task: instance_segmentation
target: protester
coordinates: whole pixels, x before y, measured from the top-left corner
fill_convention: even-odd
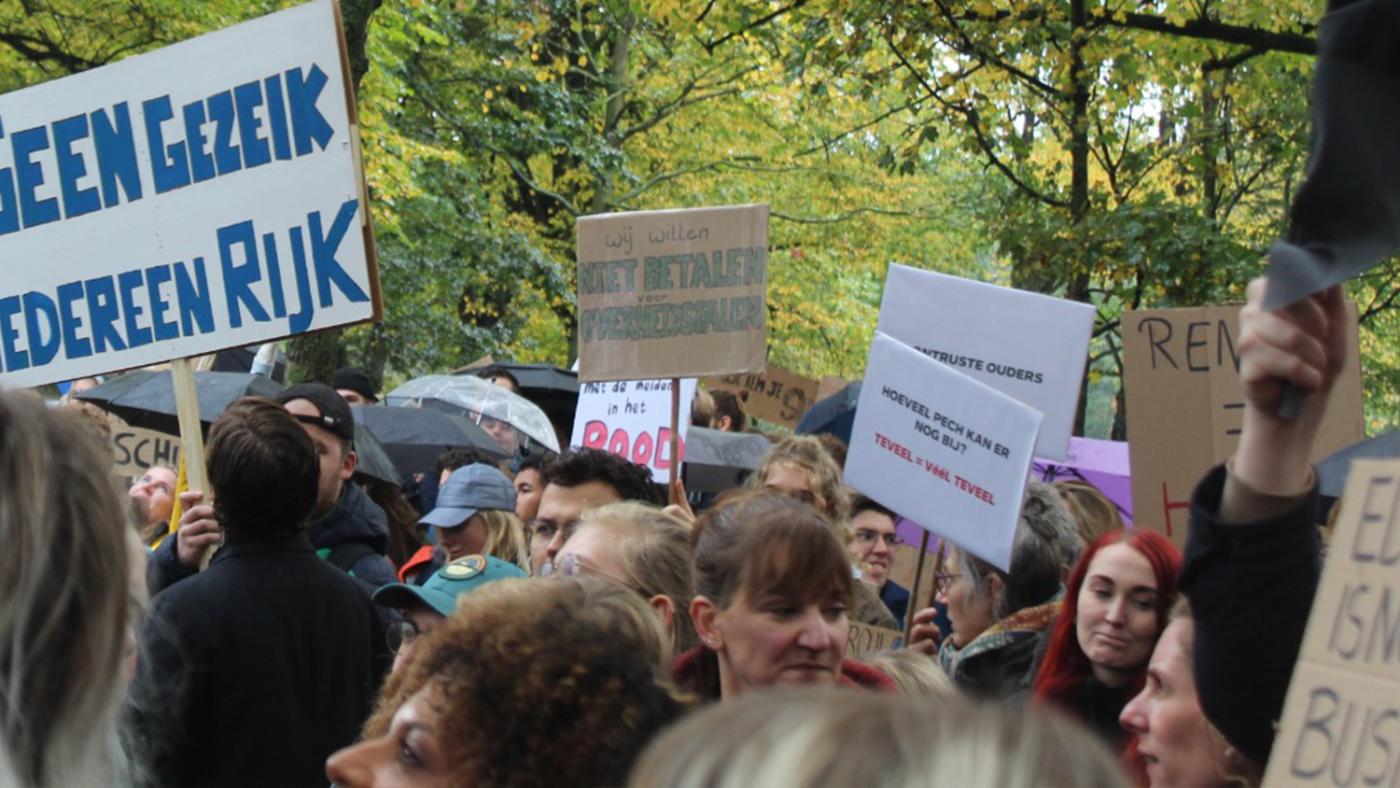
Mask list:
[[[1125,524],[1117,506],[1096,487],[1086,482],[1077,480],[1059,480],[1052,483],[1078,527],[1080,538],[1084,545],[1091,544],[1105,533],[1125,528]]]
[[[128,500],[133,521],[137,527],[140,539],[146,546],[154,546],[169,533],[169,521],[173,508],[177,476],[175,470],[165,463],[150,466],[144,474],[133,482],[128,490]]]
[[[123,516],[125,509],[110,479],[110,460],[75,411],[46,408],[40,399],[21,393],[0,393],[0,543],[0,577],[5,582],[0,604],[0,674],[5,700],[0,706],[0,785],[47,786],[127,785],[142,781],[141,769],[123,751],[118,722],[131,643],[130,625],[145,599],[142,584],[130,585],[131,569],[141,567],[140,544]]]
[[[520,459],[513,481],[516,493],[516,516],[524,523],[532,522],[537,514],[544,487],[542,469],[546,461],[546,455],[539,452],[533,452]]]
[[[515,491],[510,479],[491,465],[473,464],[451,472],[439,494],[435,508],[420,519],[420,525],[432,528],[448,562],[473,554],[492,556],[524,568],[527,561],[527,550],[523,526],[515,515]],[[436,560],[418,573],[424,580],[438,569]]]
[[[397,567],[405,565],[424,546],[418,532],[418,521],[421,515],[408,500],[400,486],[364,475],[357,481],[370,499],[384,512],[388,525],[388,534],[386,554],[391,564]]]
[[[697,524],[692,568],[694,592],[690,613],[702,644],[679,656],[672,670],[679,685],[707,700],[726,699],[763,687],[811,684],[841,684],[893,690],[892,682],[877,670],[845,658],[849,625],[847,616],[855,583],[845,551],[824,518],[807,504],[781,495],[754,493],[725,501],[703,514]]]
[[[636,593],[612,581],[594,578],[554,578],[542,581],[506,580],[459,598],[455,613],[420,643],[414,658],[390,678],[365,729],[365,740],[336,754],[326,763],[325,776],[341,788],[389,785],[590,786],[623,784],[634,760],[653,734],[677,718],[682,710],[663,674],[669,643],[656,616]]]
[[[207,570],[174,585],[156,597],[143,628],[138,671],[130,693],[131,731],[139,735],[156,783],[166,785],[309,785],[318,782],[326,756],[353,740],[358,726],[370,709],[378,681],[389,663],[382,620],[363,589],[343,572],[318,558],[306,534],[306,519],[318,499],[320,468],[315,443],[287,411],[268,399],[248,398],[236,402],[211,426],[206,458],[214,512],[226,540]]]
[[[1122,724],[1136,735],[1152,785],[1256,783],[1272,749],[1276,725],[1298,656],[1321,570],[1316,476],[1309,461],[1330,394],[1347,357],[1347,325],[1352,319],[1338,286],[1279,310],[1264,311],[1267,282],[1257,278],[1247,288],[1247,302],[1240,315],[1239,368],[1245,401],[1240,440],[1230,463],[1212,469],[1193,491],[1190,532],[1181,581],[1182,593],[1191,600],[1189,609],[1183,605],[1159,640],[1148,667],[1151,680],[1123,711]],[[1303,398],[1296,419],[1278,415],[1286,384],[1297,388]]]
[[[500,365],[492,364],[475,371],[476,376],[498,386],[502,387],[515,394],[520,394],[521,388],[518,380],[513,373]]]
[[[702,388],[697,388],[691,404],[691,425],[710,429],[714,414],[714,401],[710,392]]]
[[[861,572],[861,579],[877,591],[880,599],[889,610],[899,627],[903,627],[910,595],[907,589],[890,579],[894,556],[893,548],[900,544],[896,529],[896,517],[895,513],[866,496],[856,495],[852,501],[852,528],[854,537],[851,546],[852,560]]]
[[[726,432],[740,433],[744,432],[747,425],[747,417],[742,407],[739,397],[730,391],[721,390],[709,392],[713,405],[712,415],[708,426],[713,429]]]
[[[841,479],[841,470],[816,438],[806,435],[790,435],[775,444],[745,484],[749,490],[765,490],[790,496],[812,505],[825,516],[843,544],[851,544],[850,503]],[[861,584],[855,587],[852,618],[859,623],[889,629],[899,629],[899,624],[872,587]]]
[[[1011,698],[1029,692],[1034,674],[1034,656],[1061,607],[1062,581],[1079,554],[1077,529],[1051,486],[1033,481],[1028,485],[1011,553],[1009,574],[954,545],[949,551],[945,570],[934,577],[941,602],[945,602],[952,627],[938,650],[938,661],[961,689],[985,698]],[[910,640],[923,641],[927,631],[913,631]]]
[[[426,477],[419,487],[420,502],[424,505],[423,512],[429,512],[435,507],[437,499],[452,472],[460,468],[475,464],[495,466],[494,457],[475,447],[461,447],[448,450],[439,455],[435,463],[436,476]],[[435,535],[429,527],[424,533],[418,523],[422,514],[414,514],[413,529],[421,545],[415,553],[399,565],[398,577],[401,582],[422,582],[448,561],[445,548],[435,543]]]
[[[848,446],[845,441],[829,433],[820,433],[815,436],[836,464],[843,473],[848,454]]]
[[[779,786],[904,788],[917,785],[998,788],[1006,786],[1127,786],[1129,782],[1105,747],[1081,727],[1042,710],[970,703],[957,698],[932,701],[922,697],[890,697],[838,688],[817,688],[748,696],[699,711],[658,737],[640,758],[628,784],[637,788],[739,788],[749,786]]]
[[[658,614],[672,637],[673,650],[680,653],[696,645],[698,641],[689,613],[692,592],[690,564],[691,550],[691,527],[687,522],[654,507],[635,502],[618,502],[585,512],[573,534],[561,549],[554,571],[562,575],[590,574],[609,578],[641,594]]]
[[[1079,719],[1103,737],[1108,744],[1121,752],[1128,744],[1118,720],[1123,707],[1145,684],[1147,662],[1167,620],[1167,614],[1175,600],[1181,561],[1179,552],[1168,539],[1150,530],[1118,530],[1105,533],[1088,547],[1073,570],[1067,585],[1064,609],[1055,623],[1033,685],[1035,700],[1052,704]]]
[[[332,381],[332,386],[345,400],[350,405],[369,405],[378,404],[379,400],[374,387],[366,373],[361,369],[354,367],[344,367],[335,371]]]
[[[544,487],[536,516],[529,525],[529,547],[531,574],[540,575],[545,562],[553,560],[571,535],[584,511],[606,504],[624,500],[657,503],[649,471],[646,467],[631,463],[623,458],[598,449],[576,449],[565,452],[544,465],[542,472]]]
[[[418,639],[433,630],[454,611],[459,597],[496,580],[527,576],[519,566],[494,557],[472,554],[455,559],[438,570],[422,585],[395,583],[384,586],[375,593],[373,600],[376,604],[400,610],[403,620],[389,623],[389,644],[395,655],[393,670],[398,671],[412,656]]]

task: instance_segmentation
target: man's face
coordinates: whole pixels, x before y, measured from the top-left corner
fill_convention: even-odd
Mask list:
[[[157,466],[147,470],[145,474],[135,481],[129,489],[129,497],[147,525],[169,519],[173,507],[174,493],[177,479],[174,471],[168,468]]]
[[[373,404],[357,391],[350,389],[337,389],[337,393],[341,395],[349,405],[366,405]]]
[[[539,470],[535,468],[530,468],[519,471],[513,481],[516,492],[516,514],[523,522],[528,524],[534,520],[537,514],[543,490],[542,478]]]
[[[320,467],[317,501],[311,514],[312,518],[319,517],[334,508],[340,497],[343,483],[353,476],[357,458],[353,451],[345,452],[343,439],[323,427],[302,423],[301,425],[311,439],[316,449]],[[285,410],[296,416],[321,417],[321,412],[315,404],[305,398],[297,398],[284,403]]]
[[[601,481],[591,481],[572,487],[565,487],[555,484],[547,485],[541,497],[537,515],[530,525],[530,558],[532,575],[539,575],[541,566],[548,560],[553,561],[571,534],[583,512],[606,504],[622,500],[621,495],[608,483]]]
[[[487,415],[482,415],[478,425],[509,454],[514,454],[519,445],[519,437],[514,427],[507,423]]]

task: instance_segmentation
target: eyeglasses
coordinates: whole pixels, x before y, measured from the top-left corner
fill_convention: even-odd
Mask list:
[[[935,574],[934,579],[936,589],[939,594],[947,594],[953,582],[958,578],[962,577],[962,573],[944,573],[940,572]]]
[[[403,648],[411,645],[422,633],[416,624],[408,620],[404,620],[388,623],[386,630],[386,636],[391,653],[397,654]]]
[[[897,533],[893,532],[885,533],[880,533],[872,529],[865,528],[861,528],[856,530],[855,536],[858,542],[868,544],[872,544],[881,539],[888,547],[893,548],[902,544],[902,540]]]
[[[563,553],[554,562],[547,561],[542,566],[539,573],[541,577],[557,576],[568,577],[577,577],[583,574],[587,574],[605,578],[637,592],[650,600],[650,595],[627,581],[593,567],[584,562],[574,553]]]

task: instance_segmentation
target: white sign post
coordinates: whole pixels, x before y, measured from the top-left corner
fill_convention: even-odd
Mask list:
[[[1009,569],[1010,554],[1041,418],[1040,412],[954,370],[877,331],[869,355],[854,422],[845,471],[846,482],[863,493],[1004,570]]]
[[[359,159],[358,134],[336,6],[329,0],[317,1],[94,70],[0,96],[0,386],[23,387],[151,364],[377,318],[380,314],[377,277]]]
[[[893,264],[889,267],[877,330],[1045,414],[1035,454],[1054,459],[1065,459],[1073,429],[1096,309],[1090,305]]]
[[[672,460],[672,379],[580,383],[579,397],[570,446],[602,449],[649,468],[655,482],[664,484],[671,478]],[[680,405],[686,409],[694,397],[696,379],[680,379]],[[690,419],[681,417],[677,426],[678,462],[684,459],[684,441]]]

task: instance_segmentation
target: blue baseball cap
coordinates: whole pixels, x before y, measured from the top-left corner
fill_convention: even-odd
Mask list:
[[[494,510],[514,512],[516,503],[515,489],[510,479],[495,467],[481,463],[461,467],[453,471],[439,492],[435,508],[419,520],[420,524],[448,528],[460,525],[481,510]]]
[[[495,580],[527,577],[526,573],[516,565],[491,556],[468,555],[446,564],[436,572],[421,586],[396,583],[384,585],[371,596],[375,603],[383,606],[404,609],[419,601],[444,616],[450,616],[455,609],[457,598]]]

